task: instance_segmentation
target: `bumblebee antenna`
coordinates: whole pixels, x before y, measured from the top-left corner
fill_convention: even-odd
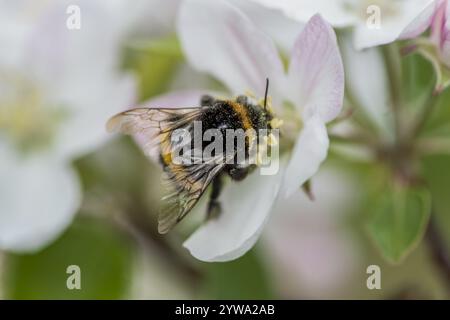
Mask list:
[[[268,92],[269,84],[269,80],[270,79],[266,78],[266,86],[265,90],[264,103],[264,110],[267,111],[267,102]]]

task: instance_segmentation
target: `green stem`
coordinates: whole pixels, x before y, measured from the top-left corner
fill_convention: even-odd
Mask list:
[[[450,154],[450,139],[446,138],[441,138],[435,137],[433,138],[423,139],[419,139],[417,143],[419,152],[424,155],[443,154]]]
[[[329,137],[332,142],[341,143],[360,145],[367,146],[374,146],[376,142],[368,136],[364,135],[363,133],[359,134],[349,135],[345,135],[345,136],[337,134],[329,133]]]
[[[379,129],[374,122],[366,112],[359,102],[353,94],[348,88],[348,85],[345,91],[345,103],[352,111],[351,117],[354,123],[361,129],[366,131],[370,134],[377,137],[379,133],[378,130]]]
[[[149,218],[148,214],[144,211],[143,207],[138,204],[133,204],[126,208],[124,217],[125,219],[123,225],[128,232],[148,248],[152,249],[151,254],[159,253],[160,257],[164,258],[167,262],[175,268],[177,268],[181,275],[182,273],[193,287],[201,282],[203,275],[198,268],[193,265],[186,256],[175,250],[164,237],[159,234],[157,230],[157,224],[154,220]]]
[[[427,100],[424,105],[413,126],[411,130],[411,138],[413,139],[417,138],[425,127],[429,119],[435,110],[439,99],[439,95],[435,93],[432,93]]]
[[[389,80],[389,84],[391,99],[391,107],[394,119],[394,123],[396,139],[397,143],[401,142],[403,138],[402,133],[402,120],[401,122],[402,114],[402,90],[401,86],[402,82],[401,55],[397,45],[395,44],[391,44],[383,47],[383,53],[386,65]]]

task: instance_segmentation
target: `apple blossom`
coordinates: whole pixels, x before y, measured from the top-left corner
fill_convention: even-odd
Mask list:
[[[123,12],[117,9],[125,3],[114,0],[108,8],[100,2],[76,1],[82,12],[81,28],[72,30],[66,27],[66,9],[74,1],[21,1],[17,2],[1,2],[0,13],[0,41],[2,48],[9,48],[0,52],[0,249],[15,251],[31,251],[40,249],[60,234],[70,224],[81,202],[81,189],[77,175],[71,165],[71,160],[92,150],[107,138],[102,125],[105,112],[111,112],[132,101],[134,96],[134,80],[129,76],[118,72],[118,57],[119,41],[125,29],[124,25],[115,22],[115,13]],[[103,59],[93,59],[94,53]]]
[[[262,231],[273,205],[280,195],[285,197],[293,194],[309,179],[314,175],[326,157],[329,143],[325,124],[334,119],[341,111],[344,92],[344,75],[342,62],[334,31],[320,15],[312,17],[297,37],[293,48],[288,71],[284,71],[283,63],[271,38],[265,34],[238,8],[225,1],[187,0],[181,5],[177,23],[178,34],[187,60],[195,69],[210,74],[221,82],[229,91],[221,95],[235,96],[249,90],[259,94],[264,92],[266,77],[271,81],[270,92],[276,116],[284,120],[285,124],[281,131],[290,150],[280,160],[281,167],[277,174],[266,176],[254,173],[240,183],[228,183],[221,194],[222,212],[217,218],[208,220],[187,239],[184,245],[196,259],[210,262],[231,260],[240,257],[254,245]],[[190,106],[199,105],[200,97],[206,91],[193,91],[173,92],[149,101],[144,105],[157,107]]]
[[[288,17],[304,22],[316,13],[320,13],[335,27],[352,27],[353,31],[353,43],[357,50],[390,43],[398,39],[412,38],[417,36],[425,30],[429,24],[431,18],[436,5],[436,0],[281,0],[277,1],[265,0],[251,0],[271,8],[281,9]]]

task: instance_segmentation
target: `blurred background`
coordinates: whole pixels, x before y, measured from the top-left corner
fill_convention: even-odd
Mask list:
[[[316,200],[311,201],[303,192],[277,205],[257,246],[239,260],[223,263],[205,263],[195,260],[181,245],[202,218],[201,212],[195,212],[170,234],[160,235],[157,231],[157,216],[161,198],[160,167],[149,160],[130,137],[110,135],[105,132],[105,123],[111,115],[175,89],[223,89],[216,80],[191,68],[186,62],[177,39],[175,20],[180,1],[168,0],[132,1],[14,1],[0,0],[0,250],[0,299],[315,299],[388,299],[403,298],[446,299],[450,297],[449,271],[443,268],[440,253],[449,253],[446,246],[437,248],[431,231],[399,264],[388,263],[368,235],[365,219],[379,170],[370,163],[349,159],[334,149],[311,185]],[[450,186],[450,156],[433,156],[423,162],[438,200],[436,209],[439,213],[433,225],[446,245],[450,245],[450,203],[448,197]],[[303,26],[276,12],[246,1],[232,1],[257,21],[262,21],[266,32],[275,37],[281,53],[286,52]],[[419,57],[413,56],[407,61],[415,70],[409,85],[426,87],[433,69]],[[369,265],[379,265],[382,271],[382,290],[369,290],[366,284]],[[81,268],[81,290],[69,290],[66,285],[70,264]]]

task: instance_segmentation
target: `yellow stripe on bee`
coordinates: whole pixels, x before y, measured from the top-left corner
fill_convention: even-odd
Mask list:
[[[242,122],[243,128],[245,131],[253,128],[248,114],[246,108],[242,105],[236,102],[232,101],[228,101],[228,102],[233,109],[238,115]]]
[[[171,145],[170,134],[167,133],[161,136],[161,144],[160,142],[161,150],[161,154],[164,164],[168,166],[171,164],[172,164],[172,158]]]

